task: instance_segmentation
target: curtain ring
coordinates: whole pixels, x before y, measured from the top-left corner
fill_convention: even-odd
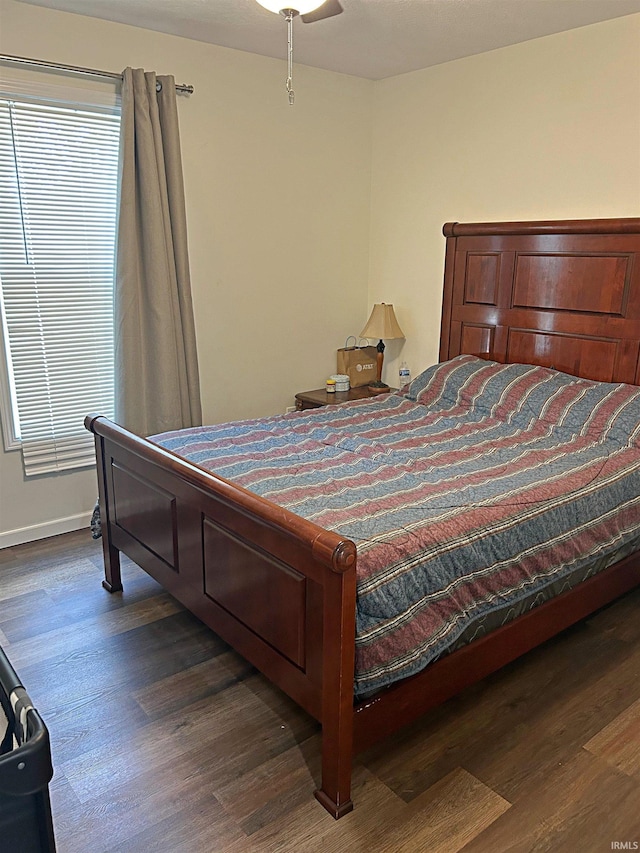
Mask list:
[[[162,82],[161,82],[157,80],[156,83],[156,92],[159,93],[162,91]]]

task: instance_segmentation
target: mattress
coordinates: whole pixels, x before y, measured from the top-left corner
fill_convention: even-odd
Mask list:
[[[358,545],[355,694],[367,695],[416,672],[459,645],[569,587],[636,546],[640,533],[640,389],[634,386],[593,382],[531,365],[502,365],[468,356],[461,356],[425,370],[402,392],[301,413],[184,430],[152,437],[152,441],[352,541]]]

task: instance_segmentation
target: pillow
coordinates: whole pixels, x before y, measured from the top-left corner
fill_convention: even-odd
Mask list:
[[[599,440],[614,440],[625,445],[640,446],[640,387],[621,383],[604,383],[572,376],[550,368],[521,364],[501,364],[469,355],[460,355],[448,361],[430,367],[413,380],[404,394],[408,399],[450,415],[462,416],[475,413],[517,423],[524,429],[542,420],[559,429],[564,428],[574,434],[588,435]]]

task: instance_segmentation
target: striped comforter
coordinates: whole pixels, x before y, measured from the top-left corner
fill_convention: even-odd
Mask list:
[[[336,407],[162,434],[155,442],[318,524],[353,540],[359,547],[355,693],[365,695],[416,672],[448,650],[492,613],[504,621],[516,614],[519,601],[538,602],[552,586],[631,545],[640,535],[640,387],[591,382],[527,364],[500,365],[470,356],[461,356],[426,370],[401,392]]]

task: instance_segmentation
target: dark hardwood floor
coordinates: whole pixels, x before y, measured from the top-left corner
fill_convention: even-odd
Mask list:
[[[312,797],[319,769],[318,725],[180,606],[136,566],[124,560],[124,593],[109,595],[102,587],[101,547],[84,531],[0,551],[0,641],[50,730],[55,773],[50,788],[58,853],[221,853],[377,851],[381,853],[532,853],[538,851],[577,853],[640,847],[640,591],[629,595],[429,714],[416,724],[355,760],[354,812],[335,823]]]

